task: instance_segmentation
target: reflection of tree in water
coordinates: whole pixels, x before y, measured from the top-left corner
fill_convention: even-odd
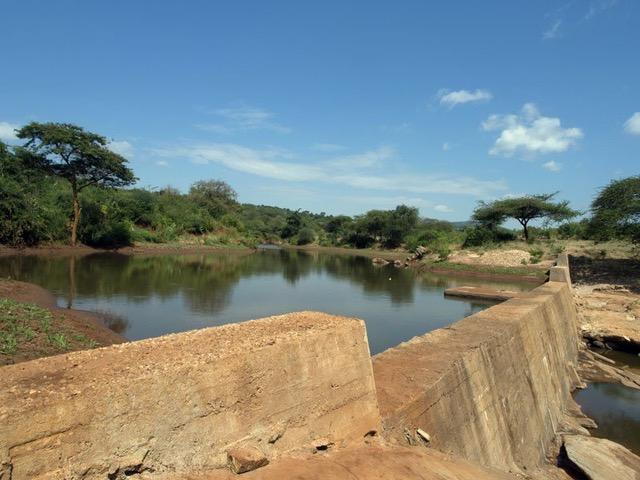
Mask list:
[[[74,258],[75,262],[68,257],[37,257],[33,256],[7,257],[0,260],[0,276],[10,277],[39,284],[68,298],[95,297],[106,299],[116,296],[124,297],[129,302],[147,302],[150,296],[166,299],[181,295],[192,310],[212,314],[222,311],[230,302],[232,290],[242,278],[265,275],[280,275],[291,285],[312,273],[323,274],[355,284],[368,294],[387,296],[393,304],[413,303],[416,287],[427,290],[440,290],[449,285],[448,280],[441,277],[416,275],[413,271],[392,267],[374,267],[369,258],[352,255],[341,255],[291,250],[267,250],[249,254],[218,253],[147,256],[130,256],[113,253],[98,253]],[[474,313],[483,307],[471,305],[470,311]]]

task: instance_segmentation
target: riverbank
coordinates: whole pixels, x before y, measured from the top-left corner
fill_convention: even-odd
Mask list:
[[[640,261],[632,259],[596,259],[583,256],[571,257],[571,267],[574,283],[574,296],[578,310],[582,337],[593,347],[625,351],[636,354],[640,353]]]
[[[9,280],[0,280],[0,365],[6,365],[77,350],[82,350],[126,342],[125,338],[106,327],[101,316],[95,313],[78,310],[58,308],[54,296],[45,289],[33,284]]]

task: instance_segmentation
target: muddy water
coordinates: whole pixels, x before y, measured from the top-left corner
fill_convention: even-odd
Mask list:
[[[374,354],[399,343],[487,308],[492,303],[444,299],[444,288],[462,285],[475,285],[522,290],[534,288],[532,283],[493,283],[482,279],[419,274],[409,270],[373,266],[369,258],[347,255],[278,250],[263,250],[252,254],[217,253],[149,256],[128,256],[111,253],[103,253],[77,257],[0,257],[0,276],[39,284],[56,294],[60,305],[107,313],[110,328],[130,339],[140,339],[176,332],[301,310],[315,310],[361,318],[366,321],[371,350]]]
[[[581,405],[583,412],[596,421],[599,427],[591,432],[594,436],[609,439],[625,446],[640,456],[640,390],[634,389],[617,384],[599,383],[592,383],[585,389],[578,392],[575,397],[577,402]],[[620,367],[628,369],[640,375],[640,357],[626,353],[611,351],[606,351],[601,353],[614,360]]]

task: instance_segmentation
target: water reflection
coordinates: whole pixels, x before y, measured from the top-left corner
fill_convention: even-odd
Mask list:
[[[371,348],[373,353],[486,308],[490,303],[445,300],[442,295],[443,289],[454,285],[487,285],[487,281],[432,275],[417,275],[411,270],[396,269],[392,266],[374,267],[368,257],[270,249],[251,254],[219,253],[148,256],[128,256],[115,253],[100,253],[77,257],[43,257],[29,256],[0,258],[0,276],[36,283],[54,292],[64,306],[109,312],[113,329],[133,340],[179,331],[299,310],[318,310],[366,319]],[[500,284],[498,288],[529,289],[531,284]]]
[[[640,390],[634,389],[617,384],[593,383],[576,394],[576,400],[581,406],[584,413],[595,420],[599,427],[591,432],[595,437],[606,438],[624,445],[635,453],[640,455]]]

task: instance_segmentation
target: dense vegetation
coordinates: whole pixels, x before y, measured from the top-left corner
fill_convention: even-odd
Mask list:
[[[519,232],[501,226],[510,218],[522,224],[524,240],[532,243],[541,238],[558,239],[570,238],[604,240],[618,238],[640,241],[640,176],[615,181],[601,191],[592,204],[592,217],[576,222],[565,222],[578,214],[565,201],[553,202],[554,194],[528,196],[480,203],[474,212],[473,221],[460,224],[420,218],[416,208],[401,205],[392,210],[372,210],[354,217],[239,203],[232,187],[220,180],[205,180],[194,183],[186,194],[170,187],[156,190],[128,187],[135,179],[124,158],[109,151],[105,138],[72,125],[31,123],[17,133],[26,143],[20,147],[9,147],[0,141],[0,244],[15,246],[32,246],[44,243],[79,242],[96,247],[118,248],[137,242],[166,243],[181,241],[214,246],[235,245],[253,246],[261,242],[365,248],[405,248],[413,251],[421,244],[444,260],[456,246],[473,247],[494,244],[517,239]],[[535,220],[542,226],[533,227],[528,223]]]

